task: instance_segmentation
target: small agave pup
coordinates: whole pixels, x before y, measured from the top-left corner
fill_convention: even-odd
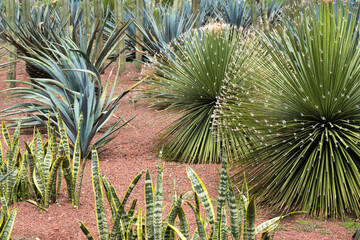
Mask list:
[[[237,160],[233,167],[236,171],[234,178],[237,182],[241,181],[244,171],[250,176],[249,181],[260,200],[278,209],[287,210],[306,210],[312,215],[324,217],[343,217],[350,212],[360,216],[360,175],[359,171],[360,163],[360,49],[360,43],[357,39],[359,28],[357,20],[358,9],[348,4],[338,1],[322,2],[316,6],[312,4],[301,6],[303,12],[293,21],[285,21],[286,27],[275,32],[266,32],[263,37],[271,61],[265,65],[262,84],[257,85],[264,94],[254,106],[254,122],[244,124],[251,129],[255,129],[262,140],[245,158]],[[238,96],[239,89],[231,84],[224,94],[230,96],[218,106],[219,119],[226,119],[227,126],[219,121],[220,129],[225,135],[230,133],[235,134],[237,126],[241,123],[237,118],[242,112],[233,100]]]

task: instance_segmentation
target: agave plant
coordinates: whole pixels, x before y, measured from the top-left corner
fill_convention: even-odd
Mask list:
[[[51,29],[52,33],[60,37],[64,36],[66,20],[63,21],[59,13],[55,7],[45,4],[41,4],[31,9],[31,18],[29,22],[25,22],[20,13],[20,9],[17,7],[16,28],[13,27],[7,20],[6,16],[0,13],[4,23],[0,25],[2,31],[0,36],[4,41],[9,43],[16,47],[18,53],[20,53],[26,56],[36,56],[36,49],[41,49],[51,56],[51,52],[47,48],[45,40],[49,40],[51,37],[50,31],[46,31],[47,29]],[[47,78],[50,76],[35,66],[28,63],[26,65],[26,69],[30,76],[31,77],[43,77]]]
[[[223,4],[223,10],[219,12],[219,13],[224,21],[225,22],[237,27],[237,28],[241,28],[245,29],[251,25],[251,21],[250,8],[246,1],[244,0],[237,1],[233,1],[229,0],[231,1],[224,1]]]
[[[118,54],[113,55],[120,41],[124,38],[126,30],[132,21],[129,21],[108,31],[106,20],[102,24],[94,22],[89,26],[85,26],[81,21],[81,16],[77,16],[71,26],[68,25],[68,19],[61,18],[56,8],[48,5],[40,5],[40,7],[33,8],[31,15],[31,21],[27,22],[18,20],[16,27],[14,28],[6,21],[6,17],[2,16],[5,20],[5,24],[0,25],[3,30],[0,35],[3,40],[15,46],[17,50],[21,55],[42,61],[43,60],[40,56],[47,55],[57,62],[59,56],[53,53],[54,48],[64,53],[62,46],[64,38],[71,38],[76,45],[76,49],[80,49],[85,54],[98,71],[102,73],[112,62],[116,60]],[[36,63],[32,61],[28,61],[24,58],[28,72],[31,78],[51,78],[52,76],[45,71]],[[103,47],[99,49],[99,43],[104,41]],[[106,40],[101,39],[103,35],[106,35]],[[105,12],[105,17],[110,14]],[[89,30],[89,35],[84,33]]]
[[[349,212],[360,215],[360,205],[358,200],[360,195],[360,175],[358,169],[360,165],[359,131],[360,127],[358,119],[360,102],[359,80],[360,76],[358,65],[360,58],[359,43],[357,39],[359,29],[357,18],[358,9],[347,3],[336,1],[342,7],[338,8],[331,2],[323,2],[318,4],[302,5],[302,11],[296,19],[287,22],[286,27],[275,32],[266,32],[263,36],[271,60],[265,67],[263,84],[259,85],[263,93],[263,110],[256,112],[254,117],[260,124],[255,129],[263,139],[262,146],[255,149],[243,159],[239,159],[233,166],[237,173],[233,176],[238,182],[241,178],[243,170],[247,170],[254,190],[261,200],[278,209],[286,210],[299,209],[308,211],[311,215],[325,217],[343,217]],[[235,118],[237,113],[230,109],[232,105],[224,103],[222,109],[223,114],[228,114],[228,119]],[[228,129],[232,129],[239,122],[234,120]],[[236,88],[232,88],[232,92],[236,93]]]
[[[265,0],[261,1],[257,10],[257,14],[258,14],[262,22],[265,26],[265,27],[274,26],[279,22],[281,21],[282,7],[282,1],[276,0]]]
[[[158,53],[169,44],[178,39],[183,34],[191,30],[196,22],[196,15],[191,12],[191,7],[188,1],[183,1],[181,7],[178,7],[176,2],[172,5],[166,5],[156,4],[155,6],[151,5],[145,5],[143,12],[143,20],[142,22],[135,20],[133,25],[128,28],[128,34],[134,37],[127,43],[134,46],[136,41],[141,43],[149,53],[151,55]],[[144,38],[143,41],[135,37],[136,28],[140,30]],[[135,14],[127,10],[126,16],[131,19],[136,19]]]
[[[74,147],[78,133],[78,124],[81,114],[84,119],[81,126],[80,137],[81,155],[85,157],[89,152],[91,142],[95,136],[110,118],[119,105],[121,99],[132,89],[138,85],[141,81],[136,84],[125,91],[117,97],[113,99],[117,76],[108,96],[108,81],[104,87],[96,87],[102,86],[99,72],[91,63],[86,54],[79,50],[74,42],[69,38],[60,39],[61,44],[53,48],[53,52],[58,56],[57,61],[45,54],[39,55],[37,59],[29,58],[23,58],[28,61],[36,64],[50,75],[53,79],[37,79],[37,84],[23,81],[15,81],[30,86],[28,87],[20,87],[9,90],[11,96],[32,99],[32,102],[19,104],[4,110],[3,111],[10,115],[17,114],[21,112],[31,114],[23,120],[22,124],[26,126],[45,125],[49,113],[52,124],[57,125],[56,114],[58,109],[65,124],[67,134],[70,140],[72,148]],[[127,123],[121,119],[114,124],[108,127],[104,134],[95,140],[95,147],[102,147],[114,137],[110,136]]]
[[[203,28],[199,34],[185,35],[173,49],[169,49],[156,58],[152,59],[152,65],[157,71],[151,82],[158,88],[149,92],[152,97],[158,101],[152,105],[156,107],[165,107],[179,112],[178,118],[168,126],[161,138],[160,144],[164,145],[164,156],[170,159],[193,162],[205,163],[218,162],[221,143],[217,142],[212,130],[212,117],[222,89],[232,76],[231,65],[237,65],[241,69],[238,76],[234,76],[240,85],[245,83],[251,69],[257,69],[249,57],[255,49],[250,45],[250,41],[235,29],[216,25],[215,27]]]

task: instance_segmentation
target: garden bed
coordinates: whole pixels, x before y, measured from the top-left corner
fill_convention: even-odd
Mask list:
[[[123,117],[127,120],[136,115],[135,119],[119,131],[119,135],[107,146],[107,151],[100,154],[100,170],[115,187],[118,193],[122,197],[131,181],[140,171],[149,169],[154,179],[157,166],[157,158],[156,143],[158,135],[174,115],[164,111],[157,111],[148,107],[147,99],[137,99],[141,94],[138,90],[145,88],[144,84],[124,98],[120,107],[115,113],[116,117]],[[90,160],[85,170],[79,209],[74,208],[68,200],[64,182],[57,204],[51,204],[47,211],[40,212],[37,207],[27,202],[20,202],[14,205],[19,209],[12,235],[13,239],[86,239],[78,225],[78,221],[83,221],[93,234],[97,233],[94,206],[94,197],[91,180]],[[282,221],[274,239],[350,239],[356,224],[355,220],[349,220],[345,222],[329,220],[321,221],[302,216],[294,216]],[[185,164],[173,162],[164,161],[164,205],[169,209],[175,180],[177,193],[184,193],[192,188],[186,174]],[[220,165],[200,165],[190,164],[203,181],[212,199],[217,199],[218,175],[217,169]],[[132,80],[140,78],[140,74],[135,73],[133,64],[128,64],[127,74],[121,77],[115,90],[119,93],[136,82]],[[144,211],[144,175],[132,194],[131,199],[138,198],[138,206]],[[272,217],[280,215],[280,213],[271,213],[263,207],[258,208],[259,223]],[[8,99],[2,94],[0,98],[0,109],[14,105],[18,100]],[[28,79],[24,64],[18,63],[17,79],[22,80]],[[194,222],[193,213],[185,204],[188,220]],[[0,85],[1,89],[5,89],[6,85],[4,81],[6,73],[2,71]],[[28,140],[32,138],[31,131],[25,131],[22,135],[23,140]],[[110,208],[107,213],[110,222]],[[190,231],[194,231],[194,224],[189,225],[193,227]],[[21,145],[22,151],[25,146]],[[104,76],[105,80],[108,72]]]

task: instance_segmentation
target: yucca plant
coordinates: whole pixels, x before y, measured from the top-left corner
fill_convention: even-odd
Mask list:
[[[204,27],[200,32],[186,35],[172,49],[168,49],[152,60],[152,67],[157,71],[150,82],[157,88],[148,92],[157,101],[152,104],[156,107],[166,107],[171,110],[176,110],[179,114],[177,119],[167,127],[160,140],[160,144],[164,145],[164,156],[170,159],[182,161],[205,163],[219,162],[219,155],[221,143],[214,138],[212,127],[212,116],[223,88],[232,76],[231,66],[235,65],[242,69],[237,76],[233,76],[241,86],[249,76],[248,71],[256,67],[249,57],[256,50],[251,45],[251,41],[235,29],[216,24],[208,27]]]
[[[57,109],[58,109],[66,127],[66,132],[70,140],[72,149],[75,145],[78,128],[78,124],[81,114],[84,120],[83,120],[80,130],[80,137],[81,155],[86,157],[89,152],[91,142],[94,138],[96,133],[100,131],[118,107],[122,98],[132,89],[138,85],[141,81],[128,89],[118,96],[114,98],[114,92],[118,76],[118,73],[111,89],[108,95],[108,90],[109,80],[104,87],[96,87],[102,86],[100,75],[95,66],[91,64],[86,54],[79,50],[74,42],[69,38],[65,38],[60,40],[61,45],[53,46],[52,51],[58,56],[57,61],[45,54],[39,55],[37,59],[29,58],[23,58],[38,65],[42,69],[51,75],[52,79],[37,79],[37,84],[23,81],[15,81],[24,84],[30,87],[20,87],[8,90],[12,96],[33,100],[29,103],[22,103],[3,110],[8,115],[13,115],[21,112],[31,114],[27,117],[23,118],[22,125],[26,126],[45,125],[49,114],[52,124],[57,125],[56,116]],[[113,139],[113,134],[128,122],[121,119],[107,128],[103,135],[97,138],[94,144],[96,147],[100,148]],[[113,75],[110,73],[109,78]],[[14,120],[10,118],[6,120]]]
[[[359,79],[360,73],[358,66],[360,59],[359,43],[357,39],[359,28],[357,17],[358,9],[347,3],[336,1],[341,8],[334,7],[333,2],[321,1],[317,6],[313,3],[300,5],[301,12],[295,19],[286,22],[286,26],[274,32],[267,32],[262,36],[270,58],[264,69],[262,82],[259,86],[263,92],[262,110],[255,112],[254,119],[260,123],[252,125],[263,139],[262,146],[255,149],[243,159],[239,159],[233,166],[236,171],[234,177],[237,182],[241,181],[243,171],[247,171],[251,179],[250,183],[261,201],[281,210],[307,210],[311,215],[323,217],[343,217],[350,212],[360,216],[360,205],[358,200],[360,195],[360,150],[359,146],[360,126],[358,121],[360,101]],[[236,111],[230,110],[232,104],[223,104],[222,111],[231,120],[237,116]],[[231,129],[239,123],[235,119],[227,129]],[[230,90],[223,93],[231,95]],[[236,86],[231,92],[237,92]]]

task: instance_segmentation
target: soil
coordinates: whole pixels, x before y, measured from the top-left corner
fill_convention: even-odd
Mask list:
[[[146,84],[142,84],[134,91],[129,94],[124,98],[120,107],[116,112],[113,121],[122,116],[126,120],[136,116],[131,122],[120,130],[118,136],[108,144],[107,150],[99,155],[100,161],[100,171],[114,185],[120,198],[122,198],[128,186],[132,180],[139,172],[148,170],[152,173],[153,182],[156,175],[158,155],[157,146],[157,141],[162,130],[176,114],[165,111],[158,111],[149,107],[149,100],[142,98],[138,98],[141,94],[140,90],[146,87]],[[15,225],[12,234],[12,239],[87,239],[78,226],[80,220],[86,225],[96,239],[98,238],[94,206],[94,196],[92,187],[90,165],[86,167],[84,176],[79,209],[75,208],[68,200],[66,193],[65,184],[63,184],[57,204],[51,204],[47,211],[41,211],[35,206],[25,201],[17,203],[13,206],[18,209]],[[340,221],[336,220],[320,221],[304,216],[293,216],[282,221],[274,239],[351,239],[351,235],[345,227],[339,225]],[[169,209],[175,180],[178,194],[184,193],[192,189],[186,174],[186,164],[167,161],[163,161],[164,171],[164,199],[165,213]],[[218,175],[219,165],[203,165],[189,164],[197,173],[203,181],[212,199],[217,199]],[[127,73],[120,78],[116,88],[117,93],[136,83],[135,79],[141,78],[141,74],[135,72],[134,64],[128,64]],[[130,202],[134,199],[138,199],[138,208],[144,209],[144,175],[135,188],[130,198]],[[282,213],[271,213],[264,207],[258,207],[258,224]],[[0,110],[20,102],[20,100],[10,99],[1,93],[0,100]],[[19,62],[17,68],[17,79],[28,81],[28,76],[23,63]],[[185,203],[185,209],[194,232],[195,222],[190,208]],[[304,220],[317,227],[303,230],[299,224],[299,220]],[[6,89],[5,81],[6,73],[2,70],[0,78],[0,89]],[[32,134],[25,131],[22,136],[25,141],[32,138]],[[111,223],[111,214],[107,205],[107,218]],[[109,70],[103,75],[106,80]]]

